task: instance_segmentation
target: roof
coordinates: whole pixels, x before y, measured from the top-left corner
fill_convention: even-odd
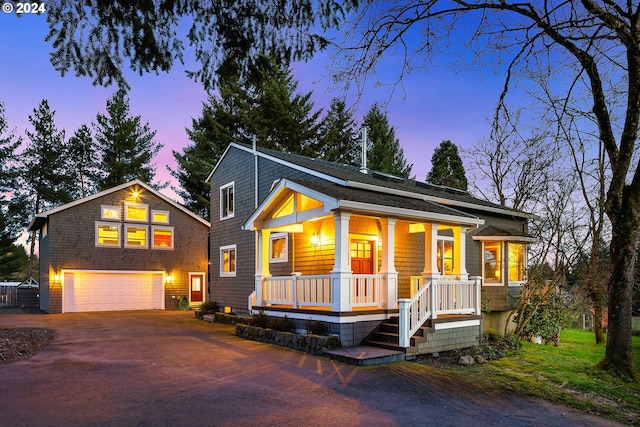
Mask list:
[[[367,173],[361,173],[359,167],[331,162],[300,155],[282,152],[275,150],[257,147],[256,155],[311,174],[333,183],[347,187],[373,191],[379,193],[393,194],[437,203],[458,208],[470,209],[526,218],[531,218],[533,215],[477,198],[467,192],[462,190],[439,186],[415,180],[395,176],[371,170]],[[213,174],[229,149],[234,148],[253,153],[253,148],[243,144],[231,143],[217,164],[208,176],[207,181],[210,181]]]
[[[34,231],[40,229],[50,215],[72,208],[99,198],[104,196],[133,186],[139,186],[188,215],[200,222],[205,226],[210,227],[210,223],[180,204],[172,200],[141,180],[135,178],[135,180],[122,184],[100,192],[74,201],[57,207],[53,209],[39,213],[35,217],[29,225],[29,231]]]
[[[281,192],[286,189],[304,194],[315,199],[322,201],[325,206],[325,213],[336,208],[342,208],[354,211],[383,214],[410,219],[435,220],[442,222],[450,222],[481,226],[485,221],[476,216],[433,202],[391,194],[342,186],[337,184],[315,182],[283,178],[278,182],[270,193],[250,218],[245,223],[242,229],[254,229],[256,220],[262,217],[270,204],[276,200]]]
[[[535,242],[536,240],[533,236],[521,230],[491,226],[486,226],[475,232],[472,238],[475,240],[503,240],[527,242]]]

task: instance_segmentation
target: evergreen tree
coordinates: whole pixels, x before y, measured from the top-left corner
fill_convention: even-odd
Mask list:
[[[182,198],[187,207],[205,218],[209,218],[210,200],[210,189],[204,181],[230,142],[251,144],[255,135],[258,146],[300,154],[307,154],[312,148],[312,144],[317,140],[319,128],[318,119],[320,112],[312,113],[313,105],[310,99],[311,93],[302,95],[295,93],[297,85],[288,69],[278,66],[274,61],[265,59],[260,67],[246,79],[235,77],[220,79],[218,95],[209,95],[208,104],[203,105],[202,117],[192,120],[192,129],[186,131],[193,144],[184,148],[182,153],[172,152],[178,164],[177,170],[168,169],[179,182],[181,188],[174,189]]]
[[[169,169],[172,176],[176,178],[180,184],[180,188],[174,188],[177,194],[182,197],[185,206],[205,219],[210,219],[210,186],[205,182],[207,177],[225,150],[227,145],[234,140],[238,127],[237,117],[234,113],[234,103],[236,91],[227,86],[221,86],[220,90],[223,96],[219,97],[209,96],[208,104],[203,104],[202,117],[192,120],[192,128],[187,130],[188,137],[193,143],[184,148],[182,154],[172,151],[178,165],[176,170]]]
[[[388,119],[385,113],[379,108],[378,104],[374,104],[364,118],[364,124],[368,129],[368,137],[369,141],[368,145],[367,168],[390,174],[408,178],[411,172],[413,164],[407,164],[402,147],[395,135],[395,129],[389,125]]]
[[[28,258],[25,249],[20,245],[16,245],[7,227],[6,220],[4,214],[0,211],[0,281],[20,281],[25,278],[22,276],[22,272],[28,263]]]
[[[331,101],[330,108],[322,123],[320,131],[320,136],[314,148],[312,155],[325,160],[344,164],[355,165],[360,165],[360,155],[359,133],[356,127],[356,123],[352,116],[352,112],[347,109],[344,101],[336,98]]]
[[[96,147],[90,130],[88,126],[83,124],[68,141],[68,148],[70,156],[71,166],[77,180],[77,196],[84,197],[95,192],[98,178],[98,160]]]
[[[249,141],[254,134],[260,146],[297,154],[312,154],[311,149],[312,145],[317,139],[320,126],[318,121],[321,111],[312,111],[314,107],[311,97],[312,92],[301,94],[296,92],[298,84],[294,79],[290,69],[279,65],[273,60],[266,60],[257,71],[258,76],[247,82],[247,86],[253,84],[248,91],[250,99],[245,112],[247,119],[244,124],[243,135]]]
[[[141,116],[131,116],[129,106],[129,100],[125,91],[119,89],[107,102],[106,115],[98,114],[94,126],[96,142],[101,159],[101,175],[98,180],[98,190],[101,191],[130,181],[137,178],[151,184],[155,174],[155,165],[151,162],[163,145],[153,141],[157,131],[151,131],[148,124],[141,125]]]
[[[15,152],[21,142],[21,139],[16,137],[14,130],[9,129],[8,123],[5,114],[5,109],[4,104],[0,102],[0,202],[3,202],[3,193],[8,191],[9,184],[16,171],[15,156]]]
[[[445,140],[436,148],[431,160],[432,167],[426,178],[426,182],[434,184],[463,190],[467,192],[467,180],[464,167],[461,159],[459,155],[458,147],[449,140]]]
[[[19,164],[17,175],[12,182],[12,198],[9,204],[9,221],[12,225],[12,230],[14,234],[27,227],[32,218],[39,213],[71,201],[73,190],[73,174],[68,169],[67,149],[64,139],[64,131],[59,131],[55,124],[55,112],[50,109],[47,101],[43,100],[28,118],[35,131],[25,131],[30,141],[18,158]],[[32,231],[29,258],[29,276],[33,276],[33,270],[36,233]]]

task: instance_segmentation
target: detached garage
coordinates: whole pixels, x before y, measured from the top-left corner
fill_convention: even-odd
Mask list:
[[[50,313],[88,312],[94,311],[178,309],[178,303],[186,298],[191,306],[199,306],[207,299],[208,267],[208,235],[210,226],[208,222],[141,181],[135,180],[130,182],[38,214],[29,227],[31,231],[39,231],[40,285],[40,309]]]

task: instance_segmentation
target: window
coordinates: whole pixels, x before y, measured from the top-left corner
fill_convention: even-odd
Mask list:
[[[154,226],[152,229],[152,249],[174,249],[174,231],[173,227],[161,227]]]
[[[101,219],[106,220],[120,220],[120,211],[119,207],[110,205],[101,205]]]
[[[48,232],[48,226],[46,222],[42,225],[40,232],[40,237],[43,238],[47,236]]]
[[[288,233],[275,233],[270,235],[270,262],[275,263],[288,261]]]
[[[112,223],[106,223],[96,222],[96,237],[95,242],[96,246],[116,247],[120,247],[120,225]]]
[[[483,261],[484,269],[483,274],[485,283],[502,284],[502,279],[501,271],[502,265],[502,242],[485,242],[483,246]]]
[[[508,278],[510,283],[517,282],[521,283],[525,281],[526,257],[526,245],[519,243],[508,243],[508,257],[509,261],[508,268]]]
[[[146,226],[132,225],[125,225],[125,232],[126,238],[125,243],[125,247],[132,248],[140,248],[145,249],[148,247],[147,236],[148,229]]]
[[[125,204],[125,221],[129,221],[146,222],[148,221],[148,205],[140,204]]]
[[[453,274],[454,264],[454,244],[453,240],[443,239],[439,239],[437,243],[437,256],[438,268],[441,274]]]
[[[169,223],[169,211],[159,210],[152,210],[151,213],[152,222],[154,223],[167,224]]]
[[[235,277],[236,273],[236,245],[228,245],[220,248],[220,277]]]
[[[221,206],[220,215],[220,219],[230,218],[234,216],[234,183],[232,182],[224,186],[220,187],[220,200]]]

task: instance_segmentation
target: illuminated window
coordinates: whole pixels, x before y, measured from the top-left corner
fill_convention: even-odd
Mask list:
[[[501,272],[502,266],[502,242],[484,242],[483,249],[483,264],[484,268],[483,275],[485,283],[498,284],[502,284],[502,276]]]
[[[47,236],[48,232],[48,227],[46,221],[42,226],[40,232],[40,237],[43,238]]]
[[[270,236],[270,262],[276,263],[280,262],[284,262],[288,261],[288,233],[275,233]]]
[[[441,274],[453,274],[454,264],[454,244],[453,240],[443,239],[439,239],[437,243],[437,256],[438,268]]]
[[[125,247],[132,248],[140,248],[145,249],[148,247],[147,236],[147,232],[148,230],[146,226],[125,225],[125,232],[126,238],[125,243]]]
[[[155,223],[168,224],[169,222],[169,211],[157,210],[152,210],[151,213],[152,222]]]
[[[108,220],[120,220],[120,211],[119,207],[115,206],[107,205],[101,205],[101,219]]]
[[[174,249],[174,231],[173,227],[152,227],[152,249]]]
[[[508,276],[509,282],[519,282],[521,283],[525,281],[526,257],[526,245],[519,243],[508,243]]]
[[[235,277],[236,273],[236,245],[230,245],[228,246],[224,246],[220,248],[220,276]]]
[[[225,219],[230,218],[234,216],[234,183],[232,182],[224,186],[220,187],[220,219]]]
[[[120,224],[106,223],[96,222],[96,237],[95,242],[96,246],[115,247],[120,247]]]
[[[140,204],[125,204],[125,220],[129,221],[148,222],[148,205]]]

